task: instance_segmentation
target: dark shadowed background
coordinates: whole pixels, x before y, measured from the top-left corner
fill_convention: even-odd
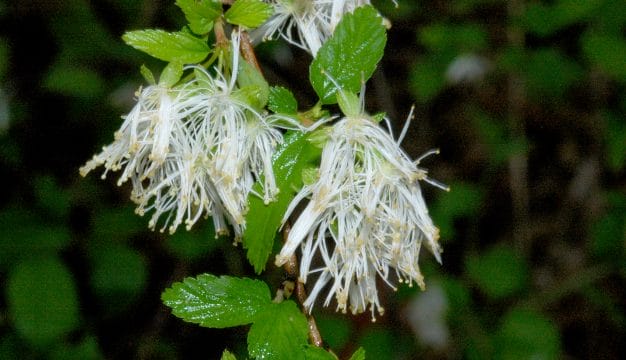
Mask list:
[[[421,262],[428,291],[400,286],[396,293],[381,285],[386,312],[373,324],[368,313],[354,318],[317,307],[314,313],[327,343],[342,359],[362,345],[370,359],[615,359],[626,352],[626,91],[626,2],[618,0],[557,0],[544,2],[515,0],[401,1],[397,9],[387,0],[375,2],[391,21],[386,55],[367,88],[367,110],[387,112],[398,134],[413,103],[416,115],[403,145],[414,158],[436,146],[442,154],[425,159],[421,165],[429,169],[431,177],[451,186],[449,194],[427,185],[424,190],[434,221],[441,228],[444,262],[441,267],[425,252]],[[234,248],[228,238],[215,239],[209,223],[170,236],[147,231],[147,220],[134,214],[127,187],[117,188],[114,175],[101,182],[97,173],[81,179],[77,168],[111,140],[123,114],[132,107],[134,91],[143,83],[137,68],[143,63],[157,72],[164,65],[124,45],[120,37],[125,30],[153,27],[175,30],[184,26],[184,17],[172,0],[0,0],[0,265],[0,359],[73,359],[124,358],[159,359],[218,358],[225,347],[246,358],[245,329],[203,329],[175,318],[159,300],[160,292],[173,282],[203,272],[255,277],[240,248]],[[261,45],[257,51],[269,82],[291,87],[302,105],[314,105],[314,92],[307,86],[309,55],[276,42]],[[262,277],[274,290],[280,286],[284,272],[270,264]]]

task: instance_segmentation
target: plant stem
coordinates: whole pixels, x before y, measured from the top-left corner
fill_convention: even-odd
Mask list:
[[[298,262],[297,257],[294,253],[286,263],[285,262],[284,268],[289,278],[293,278],[296,284],[295,291],[297,300],[301,304],[303,313],[307,319],[309,330],[309,339],[314,346],[323,347],[323,340],[317,327],[315,319],[303,305],[307,297],[305,286],[299,279],[298,268]],[[286,243],[290,228],[289,223],[286,223],[283,229],[283,239]]]

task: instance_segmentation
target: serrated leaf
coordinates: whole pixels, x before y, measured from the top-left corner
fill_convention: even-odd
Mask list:
[[[223,328],[248,324],[254,321],[260,310],[266,308],[271,302],[270,293],[266,284],[260,281],[246,278],[240,278],[225,276],[219,277],[209,274],[202,274],[195,278],[187,278],[180,282],[173,284],[171,288],[166,289],[161,298],[165,305],[171,308],[174,315],[188,322],[195,323],[205,327]]]
[[[304,359],[304,352],[308,336],[308,324],[306,319],[294,302],[289,300],[278,304],[273,304],[259,313],[248,334],[248,351],[251,356],[257,359],[275,359],[277,360]]]
[[[168,62],[177,61],[183,63],[196,63],[200,62],[206,58],[210,51],[209,47],[206,42],[186,32],[169,32],[157,29],[148,29],[126,32],[122,38],[129,45],[154,57]]]
[[[9,274],[6,287],[7,291],[7,299],[10,316],[18,333],[32,344],[39,346],[52,344],[76,328],[80,320],[78,298],[76,286],[71,273],[63,263],[56,257],[47,257],[45,258],[33,258],[16,265]]]
[[[236,0],[233,5],[229,8],[225,14],[226,21],[232,24],[253,28],[257,27],[266,21],[273,13],[273,9],[271,5],[267,4],[260,0]]]
[[[364,349],[363,348],[359,348],[353,353],[349,360],[365,360],[366,356],[365,358],[366,353]]]
[[[183,12],[189,24],[190,29],[197,34],[204,34],[212,30],[214,20],[222,13],[222,6],[220,1],[214,0],[176,0],[176,4]]]
[[[249,210],[246,219],[246,227],[243,237],[243,245],[247,252],[247,257],[257,273],[262,272],[272,249],[275,235],[280,226],[284,214],[295,195],[294,188],[299,188],[302,183],[302,170],[321,155],[321,150],[311,144],[308,140],[308,135],[300,132],[290,132],[285,135],[284,142],[277,150],[273,158],[273,169],[279,191],[276,200],[266,205],[262,199],[252,194],[248,197]],[[257,193],[261,191],[261,185],[258,181],[253,188]]]
[[[336,28],[332,37],[321,47],[311,65],[309,75],[311,84],[324,104],[331,104],[337,101],[335,95],[337,87],[329,78],[334,79],[341,88],[354,93],[358,93],[361,87],[362,81],[367,81],[373,73],[383,54],[386,41],[386,34],[382,19],[374,8],[370,6],[358,7],[352,14],[346,14]]]
[[[181,79],[183,72],[183,63],[176,61],[174,61],[167,64],[161,73],[159,80],[159,85],[169,88],[173,86]]]
[[[296,114],[298,109],[297,101],[295,97],[291,91],[283,87],[278,86],[270,87],[268,103],[268,107],[271,111],[275,113],[290,114]]]

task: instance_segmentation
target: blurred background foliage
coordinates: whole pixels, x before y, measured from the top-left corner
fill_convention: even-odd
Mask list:
[[[619,0],[557,0],[544,2],[514,0],[400,1],[397,9],[390,0],[374,2],[392,22],[386,54],[368,89],[368,110],[387,112],[398,132],[413,103],[417,115],[403,145],[414,158],[436,146],[442,154],[422,161],[433,177],[452,186],[448,194],[427,186],[424,190],[436,223],[440,226],[445,253],[443,267],[425,255],[421,262],[427,281],[428,291],[400,286],[397,293],[384,289],[385,314],[371,324],[368,314],[355,318],[316,308],[316,315],[327,344],[343,358],[362,345],[370,359],[427,359],[450,358],[485,359],[615,359],[626,352],[626,90],[626,2]],[[123,114],[132,107],[134,91],[142,84],[137,67],[143,63],[157,72],[163,65],[125,46],[119,38],[125,30],[153,27],[175,30],[183,26],[183,16],[170,0],[133,0],[0,0],[0,176],[4,185],[0,197],[0,359],[197,358],[218,358],[225,346],[245,358],[245,330],[202,329],[172,317],[159,300],[160,292],[173,282],[202,272],[254,276],[240,248],[233,248],[229,238],[216,238],[209,223],[171,236],[147,231],[146,220],[135,215],[128,199],[129,189],[116,187],[114,179],[79,178],[78,167],[111,138]],[[258,51],[269,83],[291,86],[302,104],[312,105],[315,96],[306,83],[309,56],[277,42],[260,45]],[[284,278],[281,270],[270,265],[263,277],[275,290]]]

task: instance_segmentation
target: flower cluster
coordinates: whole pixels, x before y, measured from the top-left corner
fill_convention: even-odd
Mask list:
[[[266,40],[279,37],[315,56],[322,45],[331,35],[344,14],[351,12],[358,7],[370,4],[370,0],[266,0],[273,6],[274,14],[266,23],[252,33],[253,38]]]
[[[161,231],[168,229],[172,234],[183,222],[189,230],[202,216],[212,216],[217,234],[227,232],[227,222],[233,226],[236,239],[241,237],[245,224],[244,218],[247,210],[247,198],[255,181],[264,178],[263,194],[258,194],[268,203],[278,191],[272,170],[271,157],[275,148],[282,140],[282,134],[272,121],[236,96],[236,86],[239,57],[239,36],[233,35],[232,63],[233,75],[229,78],[217,68],[215,76],[200,67],[194,67],[195,79],[177,87],[171,88],[155,85],[137,91],[137,103],[126,117],[113,142],[97,154],[79,170],[83,176],[102,164],[104,168],[103,179],[109,171],[121,171],[118,186],[130,180],[132,187],[131,199],[137,204],[136,212],[141,215],[151,212],[150,227],[154,229],[161,218],[165,219],[159,227]]]
[[[301,245],[300,281],[306,282],[309,275],[318,273],[317,281],[304,305],[310,309],[323,289],[329,285],[329,290],[324,302],[326,307],[335,296],[338,310],[347,311],[348,301],[352,313],[362,313],[369,305],[373,318],[375,310],[382,314],[384,310],[380,305],[376,284],[377,275],[392,287],[389,276],[395,272],[398,282],[425,286],[417,263],[422,243],[440,260],[441,249],[438,244],[438,230],[431,221],[420,190],[419,181],[423,180],[441,186],[427,177],[427,172],[418,166],[421,158],[413,162],[399,146],[402,136],[397,142],[371,118],[362,113],[355,116],[346,116],[332,126],[322,153],[318,182],[303,187],[291,204],[283,221],[293,213],[297,204],[306,197],[310,200],[291,228],[286,242],[276,260],[277,265],[283,264]],[[320,267],[315,267],[314,258],[317,254],[322,259]]]

